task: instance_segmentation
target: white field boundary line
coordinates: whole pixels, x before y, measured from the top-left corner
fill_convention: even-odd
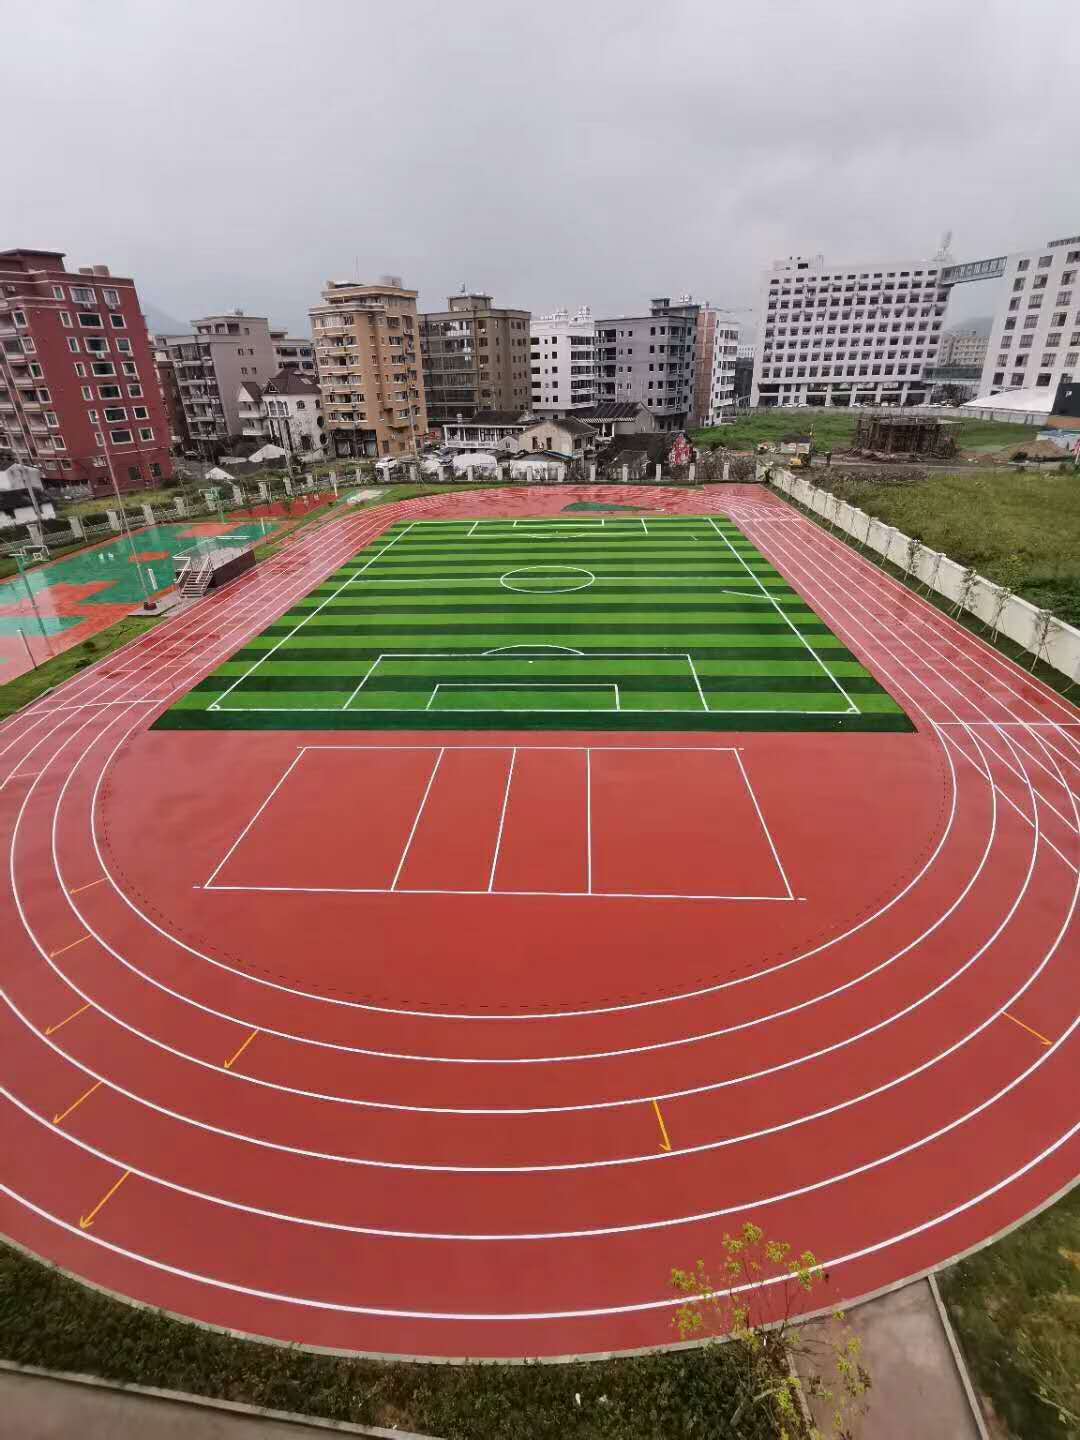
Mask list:
[[[216,708],[220,708],[220,703],[285,643],[302,627],[329,604],[377,559],[412,530],[412,522],[396,535],[393,539],[376,551],[364,565],[354,572],[323,601],[299,621],[287,635],[282,637],[241,676],[219,697]]]
[[[1072,726],[1078,723],[1076,709],[1060,695],[972,632],[954,622],[922,596],[897,582],[821,527],[798,514],[794,519],[804,527],[802,534],[813,536],[839,569],[841,560],[846,562],[846,573],[859,575],[860,582],[892,600],[897,599],[897,591],[915,604],[903,622],[910,630],[913,623],[928,631],[941,643],[953,647],[955,657],[934,650],[949,667],[955,667],[958,658],[980,670],[1006,689],[1016,702],[1041,715],[1032,700],[1016,689],[1015,682],[1019,677],[1027,690],[1037,690],[1040,699],[1069,717],[1060,724]],[[1020,724],[1026,723],[1006,704],[991,693],[984,684],[972,677],[972,683]],[[1070,767],[1080,768],[1080,763],[1074,754],[1065,754],[1051,746]],[[980,661],[982,654],[995,661],[996,670]],[[1080,748],[1075,740],[1062,734],[1075,749]],[[863,570],[851,562],[861,562]]]
[[[859,714],[858,706],[810,645],[804,636],[799,632],[790,618],[770,594],[760,579],[734,547],[730,540],[719,528],[710,516],[709,524],[754,581],[761,591],[770,601],[780,616],[796,635],[813,659],[847,702],[850,713]],[[814,613],[813,606],[806,606]]]
[[[230,706],[220,704],[229,691],[207,707],[210,712],[233,713],[341,714],[347,712],[383,660],[408,660],[424,662],[436,660],[473,660],[502,658],[506,651],[529,649],[528,641],[517,645],[486,651],[416,651],[382,652],[370,665],[355,688],[340,706],[251,705],[242,703]],[[705,713],[721,715],[842,716],[859,712],[850,710],[808,708],[716,706],[708,704],[691,652],[598,651],[572,652],[565,646],[566,655],[552,653],[552,647],[538,645],[533,659],[550,661],[566,659],[685,660]],[[627,706],[622,704],[619,687],[615,685],[618,702],[615,708],[621,712],[646,715],[692,713],[684,707]],[[399,705],[365,705],[360,713],[408,713]],[[550,707],[520,708],[506,712],[508,716],[559,713]],[[556,683],[508,682],[495,688],[556,688]],[[467,682],[435,682],[434,689],[467,684],[482,688],[491,683],[478,680]],[[579,685],[565,685],[576,689],[597,688],[601,682],[583,682]],[[476,707],[486,713],[502,707]],[[318,676],[312,676],[312,686],[317,689]],[[468,713],[467,707],[460,707],[460,713]],[[509,658],[531,658],[525,654]],[[425,712],[432,707],[429,699]],[[245,673],[236,683],[247,678]]]
[[[956,692],[962,702],[972,707],[983,719],[983,723],[994,729],[999,729],[997,722],[992,721],[978,702],[965,695],[958,685],[946,674],[925,657],[925,651],[930,650],[937,654],[945,666],[951,665],[949,659],[923,638],[917,636],[918,644],[914,643],[896,629],[895,625],[889,632],[890,638],[912,655],[945,686]],[[834,565],[820,554],[818,547],[811,544],[804,548],[813,558],[811,562],[802,562],[803,570],[816,569],[819,575],[832,571],[834,575],[845,576],[845,568]],[[1015,765],[993,745],[987,742],[990,751],[1016,778],[1029,783],[1026,767],[1021,760]],[[1076,834],[1075,825],[1035,786],[1034,792],[1038,800],[1048,808],[1062,823],[1071,834]],[[1045,762],[1034,755],[1021,744],[1017,747],[1022,755],[1053,778],[1053,773]],[[940,690],[934,697],[960,724],[958,711],[946,701]],[[868,637],[872,635],[872,627],[856,619],[848,606],[840,606]],[[853,603],[880,626],[880,618],[874,615],[863,602],[853,599]],[[1048,837],[1043,836],[1046,842],[1072,869],[1073,864]],[[886,652],[910,674],[915,675],[909,666],[900,661],[895,651],[885,646]],[[898,616],[892,616],[892,620],[914,635],[914,631]],[[1073,798],[1074,792],[1063,776],[1061,782],[1066,795]],[[1067,761],[1068,757],[1062,755],[1052,746],[1043,745],[1044,749]],[[1015,803],[1003,792],[1004,797],[1011,806]],[[980,682],[974,681],[976,688],[984,690]],[[816,583],[824,589],[824,583],[819,579]],[[777,542],[782,550],[786,542]]]
[[[927,683],[876,631],[884,628],[879,617],[875,615],[846,588],[842,592],[854,605],[869,616],[872,623],[859,619],[852,608],[837,599],[837,585],[843,586],[843,579],[828,578],[828,561],[822,561],[814,547],[805,545],[803,554],[791,552],[788,541],[767,536],[784,556],[786,565],[802,573],[801,585],[809,584],[823,593],[816,607],[824,614],[836,614],[838,610],[848,617],[847,622],[839,621],[838,632],[842,634],[846,623],[857,627],[867,638],[862,648],[873,651],[878,668],[890,669],[880,656],[887,655],[895,669],[906,673],[916,685],[921,685],[938,705],[944,708],[959,725],[964,725],[954,707],[938,692],[932,691]],[[1037,804],[1043,797],[1034,788],[1023,761],[1004,730],[989,722],[1018,759],[1015,766],[992,745],[987,744],[988,750],[1007,771],[1023,780],[1031,789]],[[889,638],[914,656],[924,670],[928,670],[940,680],[944,679],[913,644],[894,630],[888,630]],[[902,683],[894,680],[893,687],[909,698],[936,729],[937,722]],[[1002,798],[1027,825],[1033,822],[1008,793],[992,782]],[[1075,871],[1077,867],[1046,834],[1041,839],[1062,861],[1068,869]],[[975,764],[962,746],[955,746],[957,753],[969,763]],[[947,731],[937,731],[946,745],[955,745]],[[1054,765],[1052,750],[1037,736],[1033,736],[1045,750]],[[1061,781],[1066,795],[1075,798],[1063,775]]]
[[[591,759],[594,747],[574,746],[407,746],[303,746],[200,888],[204,891],[279,894],[400,894],[404,895],[526,897],[764,902],[796,900],[736,747],[663,747],[664,753],[695,753],[733,755],[785,888],[785,894],[738,894],[594,890],[592,883],[592,804]],[[357,751],[364,753],[384,748],[437,757],[408,832],[408,837],[390,886],[318,886],[215,883],[217,876],[307,752],[320,750]],[[586,819],[587,889],[579,891],[506,889],[493,887],[503,835],[514,767],[519,751],[544,754],[553,751],[586,755]],[[495,847],[486,888],[450,888],[401,886],[399,880],[447,748],[511,754],[500,813]],[[651,754],[653,747],[600,747],[596,753],[602,755],[614,749]]]
[[[951,669],[955,668],[955,661],[931,641],[919,636],[907,619],[897,615],[895,619],[907,633],[916,638],[921,648],[929,651],[936,656],[942,665]],[[924,630],[928,630],[935,640],[951,644],[962,657],[964,653],[957,641],[950,639],[947,629],[943,627],[935,628],[924,622],[920,622]],[[972,679],[973,686],[987,697],[989,703],[997,705],[1015,719],[1015,714],[1005,702],[993,695],[981,681]],[[874,570],[874,575],[867,587],[876,594],[889,595],[889,590],[882,585],[882,579],[876,567],[867,567]],[[854,572],[850,563],[851,555],[849,547],[841,546],[846,553],[843,564],[839,558],[832,564],[838,572],[850,575]],[[964,694],[946,672],[934,666],[934,674],[959,695]],[[994,723],[986,710],[975,700],[965,696],[965,700],[989,725]],[[1022,744],[1020,748],[1040,769],[1051,775],[1049,767]],[[1072,757],[1061,752],[1051,746],[1063,761],[1071,766],[1077,766]],[[904,636],[896,635],[897,639],[913,652],[915,647]],[[1055,811],[1065,824],[1069,824],[1059,812]],[[883,577],[892,585],[891,577]],[[939,620],[947,618],[939,615]]]
[[[613,708],[616,713],[621,710],[619,685],[613,682],[581,682],[577,684],[569,682],[488,682],[478,679],[474,681],[448,682],[436,682],[424,710],[429,713],[433,706],[440,709],[437,703],[439,691],[464,689],[495,690],[538,690],[611,691],[614,704]],[[502,706],[466,706],[450,705],[446,713],[505,713],[509,715],[544,713],[579,713],[587,715],[593,710],[586,706],[548,707],[516,707],[510,712]]]

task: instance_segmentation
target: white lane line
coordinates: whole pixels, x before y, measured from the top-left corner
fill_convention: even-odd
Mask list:
[[[76,1236],[150,1268],[212,1287],[257,1298],[270,1299],[309,1308],[382,1317],[486,1322],[525,1321],[594,1317],[673,1308],[683,1303],[682,1298],[667,1296],[661,1299],[614,1306],[546,1312],[446,1312],[410,1311],[348,1304],[255,1289],[183,1269],[117,1245],[89,1230],[84,1230],[42,1208],[7,1185],[0,1182],[0,1192],[43,1219]],[[822,1269],[829,1271],[893,1247],[948,1222],[992,1197],[1038,1166],[1069,1141],[1080,1129],[1080,1120],[1031,1159],[978,1194],[913,1227],[846,1254],[820,1262]],[[728,1294],[785,1282],[787,1275],[754,1280],[751,1285],[732,1287]]]
[[[415,815],[406,842],[389,888],[392,892],[396,889],[408,855],[445,752],[445,748],[440,748],[435,759],[431,772]]]
[[[775,863],[780,875],[788,899],[794,899],[794,893],[787,875],[781,862],[777,848],[767,825],[755,792],[752,786],[743,761],[740,752],[735,750],[735,759],[758,819],[767,841]]]
[[[287,767],[219,862],[203,885],[203,890],[213,888],[213,881],[286,781],[303,758],[305,753],[302,748]]]
[[[493,892],[495,879],[499,858],[517,753],[517,746],[511,750],[499,820],[495,846],[491,864],[487,889],[488,894]]]
[[[587,748],[585,752],[586,767],[585,772],[585,811],[586,833],[586,893],[592,896],[593,890],[592,829],[592,795],[591,772],[591,750]]]

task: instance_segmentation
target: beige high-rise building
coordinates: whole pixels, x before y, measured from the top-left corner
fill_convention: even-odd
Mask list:
[[[346,457],[405,456],[414,453],[415,444],[428,428],[424,381],[419,361],[416,291],[403,288],[399,276],[384,276],[375,284],[329,281],[323,291],[323,304],[310,310],[322,398],[328,454]]]
[[[523,412],[529,408],[532,393],[530,374],[530,311],[493,307],[490,295],[464,293],[448,298],[448,310],[421,315],[421,341],[425,387],[432,424],[454,423],[458,418],[468,419],[479,411]]]

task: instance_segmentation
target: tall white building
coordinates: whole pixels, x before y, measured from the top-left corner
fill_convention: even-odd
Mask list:
[[[1062,380],[1080,380],[1080,234],[1052,241],[1039,249],[1009,255],[1006,259],[1003,299],[995,315],[978,394],[987,395],[1004,390],[1028,389],[1049,391],[1051,397]]]
[[[850,406],[865,403],[917,404],[925,401],[930,387],[926,374],[936,363],[949,288],[941,283],[942,261],[926,260],[878,262],[831,266],[821,255],[776,261],[764,280],[760,309],[760,337],[755,356],[751,404],[765,406],[811,404]]]
[[[597,397],[596,362],[596,323],[588,306],[583,306],[572,317],[567,309],[557,309],[549,315],[532,317],[530,326],[531,362],[531,408],[536,413],[562,416],[595,404]]]
[[[716,425],[735,411],[735,364],[739,349],[739,325],[719,320],[715,327],[713,339],[708,410],[705,419],[707,425]]]

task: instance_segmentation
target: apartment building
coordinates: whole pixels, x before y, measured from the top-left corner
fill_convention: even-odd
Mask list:
[[[403,288],[400,277],[384,276],[376,285],[355,281],[329,281],[323,291],[323,304],[311,310],[327,448],[331,454],[350,457],[407,455],[414,452],[417,438],[429,429],[424,380],[417,343],[419,327],[416,305],[417,291]]]
[[[989,335],[988,330],[968,327],[958,327],[943,333],[937,363],[939,367],[962,367],[983,369],[988,347]]]
[[[715,422],[710,419],[726,402],[729,409],[733,404],[733,394],[725,399],[726,392],[733,389],[733,369],[734,353],[727,353],[733,336],[737,345],[739,326],[724,316],[726,312],[704,301],[698,309],[695,333],[694,364],[694,397],[689,424],[694,428]],[[720,356],[715,353],[719,335],[722,352]]]
[[[314,344],[311,340],[303,337],[289,337],[285,329],[272,329],[270,334],[278,370],[290,369],[314,379],[317,375]]]
[[[425,391],[430,420],[433,426],[469,418],[481,410],[523,411],[531,404],[530,311],[494,307],[490,295],[463,292],[449,298],[447,311],[424,313],[419,320]]]
[[[531,408],[538,414],[564,416],[596,403],[596,323],[586,305],[572,315],[566,308],[558,308],[549,315],[533,316],[530,327],[531,365]]]
[[[153,350],[133,279],[111,275],[105,264],[66,270],[64,253],[20,248],[0,252],[0,446],[13,452],[17,461],[39,467],[46,485],[87,484],[100,493],[111,486],[113,477],[120,488],[137,488],[173,477],[168,420],[154,365]]]
[[[706,353],[701,363],[708,366],[709,382],[708,405],[697,424],[716,425],[732,415],[736,407],[736,369],[739,346],[739,328],[737,324],[717,318],[712,328],[711,352]]]
[[[192,444],[175,364],[159,339],[154,341],[154,363],[166,413],[171,443],[174,453],[186,454],[192,449]]]
[[[691,415],[694,401],[695,366],[694,355],[699,306],[688,299],[673,305],[668,297],[652,299],[649,314],[597,320],[597,400],[602,401],[639,401],[655,414],[661,429],[678,430],[685,428]]]
[[[753,367],[752,404],[766,406],[808,404],[849,406],[865,403],[917,404],[926,400],[929,388],[927,373],[936,365],[949,286],[942,283],[942,262],[933,260],[890,261],[836,266],[819,255],[778,260],[764,279],[759,311],[761,330]]]
[[[158,344],[173,365],[193,450],[203,458],[212,459],[243,431],[237,391],[244,380],[263,383],[279,370],[267,317],[246,315],[241,309],[226,313],[210,315],[194,321],[192,335],[158,337]]]
[[[1045,247],[1009,255],[1005,262],[1004,298],[994,318],[978,394],[987,395],[1004,390],[1029,389],[1054,393],[1061,382],[1080,381],[1080,234],[1049,242]]]

